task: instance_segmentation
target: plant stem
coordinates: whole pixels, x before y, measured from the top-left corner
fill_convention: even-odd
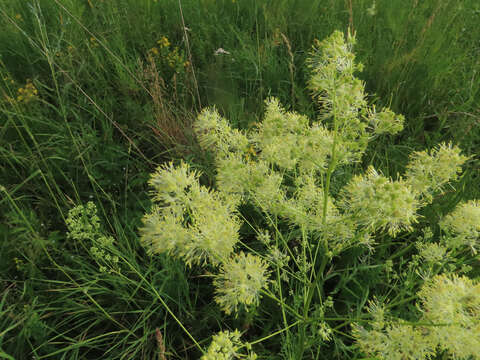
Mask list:
[[[314,259],[317,258],[318,251],[322,248],[323,252],[320,265],[307,291],[307,298],[304,304],[303,319],[303,323],[300,332],[300,349],[298,359],[302,359],[305,348],[306,325],[308,321],[308,314],[315,290],[318,286],[320,288],[321,298],[323,298],[323,284],[324,278],[323,274],[328,260],[327,251],[328,253],[328,244],[325,239],[321,239],[316,247]],[[335,103],[335,94],[333,97],[333,109],[334,135],[332,147],[331,161],[327,170],[326,179],[324,187],[323,205],[322,214],[322,227],[326,224],[328,200],[331,180],[331,177],[335,169],[337,160],[336,157],[337,133],[338,131],[336,110]]]

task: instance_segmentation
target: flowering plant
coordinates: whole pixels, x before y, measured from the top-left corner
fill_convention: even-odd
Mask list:
[[[420,259],[439,255],[450,262],[450,273],[456,270],[455,256],[466,247],[476,253],[480,230],[479,204],[474,201],[462,204],[440,223],[444,235],[441,242],[436,243],[428,233],[416,243],[420,254],[402,270],[403,264],[394,263],[409,247],[376,259],[377,263],[365,264],[378,247],[383,254],[395,238],[413,232],[420,219],[418,212],[455,180],[468,158],[453,144],[441,144],[431,151],[413,152],[404,174],[392,179],[370,165],[364,174],[353,175],[342,187],[343,174],[362,158],[370,141],[380,136],[396,134],[402,130],[404,118],[388,108],[379,110],[368,104],[363,82],[354,75],[363,68],[352,51],[355,41],[354,35],[337,32],[313,46],[308,63],[311,73],[309,88],[319,105],[319,120],[312,121],[303,115],[285,110],[276,98],[267,99],[264,120],[248,132],[235,129],[214,109],[204,109],[193,126],[202,149],[214,153],[216,172],[216,191],[199,185],[199,174],[185,163],[160,167],[150,180],[156,205],[145,217],[140,231],[143,244],[153,253],[166,253],[184,260],[186,264],[207,266],[214,274],[215,300],[226,315],[261,312],[262,297],[274,302],[280,311],[274,334],[283,336],[280,352],[287,358],[302,359],[308,351],[313,356],[321,346],[332,346],[338,352],[348,348],[344,327],[353,323],[353,336],[362,352],[387,359],[421,359],[433,356],[439,350],[461,357],[479,354],[480,338],[466,338],[466,333],[479,329],[480,294],[478,284],[464,276],[446,275],[443,267]],[[395,301],[402,304],[408,292],[411,300],[420,299],[416,320],[426,325],[386,316],[388,310],[398,305],[371,301],[368,314],[361,314],[369,293],[360,298],[349,288],[365,280],[357,277],[363,269],[384,269],[388,290],[376,288],[386,301],[389,293],[396,292]],[[239,333],[220,332],[203,358],[241,359]],[[415,284],[402,290],[391,290],[406,276],[410,283],[426,282],[419,292]],[[240,230],[243,222],[257,236],[243,235]],[[245,206],[255,213],[260,221],[249,221]],[[355,317],[347,311],[346,306],[357,306]],[[266,341],[274,336],[267,335],[254,343]],[[219,348],[230,348],[218,357]],[[359,325],[360,320],[371,326]]]

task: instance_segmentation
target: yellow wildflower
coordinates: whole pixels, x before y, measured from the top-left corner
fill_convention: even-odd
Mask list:
[[[171,46],[170,45],[170,43],[167,37],[163,36],[162,37],[161,39],[157,41],[157,44],[162,48]]]
[[[92,46],[93,47],[98,47],[99,45],[96,38],[92,36],[93,37],[89,37],[91,38],[89,39]]]
[[[150,49],[149,52],[154,55],[159,55],[159,53],[158,48],[154,47]]]
[[[24,87],[20,87],[17,91],[17,96],[16,100],[19,102],[24,102],[26,103],[32,100],[37,96],[38,92],[38,91],[33,84],[30,79],[28,79],[26,84]]]

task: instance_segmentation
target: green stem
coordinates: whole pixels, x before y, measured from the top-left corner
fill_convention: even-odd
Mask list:
[[[307,291],[307,298],[304,304],[303,318],[303,322],[300,335],[300,342],[299,346],[300,350],[297,359],[302,359],[305,349],[306,326],[308,321],[308,316],[314,292],[317,287],[320,288],[321,298],[323,298],[323,293],[324,271],[327,264],[328,258],[327,254],[328,250],[328,245],[327,240],[323,239],[319,241],[316,247],[314,259],[316,259],[321,246],[323,253],[320,265]],[[322,225],[326,224],[329,193],[330,189],[331,177],[337,164],[336,154],[337,136],[337,120],[335,104],[335,97],[334,95],[333,104],[334,128],[334,134],[331,159],[327,170],[326,179],[324,187],[324,191],[322,215]]]
[[[283,308],[283,307],[286,309],[293,315],[297,318],[300,319],[301,319],[305,318],[298,313],[292,308],[274,295],[268,291],[262,289],[261,292],[263,294],[275,301]]]
[[[253,345],[259,343],[260,343],[268,339],[284,332],[300,323],[302,321],[300,320],[297,321],[289,325],[284,328],[279,330],[264,337],[256,340],[249,343],[249,345]],[[239,348],[245,347],[247,345],[244,345]]]
[[[286,328],[288,328],[287,317],[286,319],[285,307],[283,306],[284,302],[282,291],[281,281],[280,268],[279,264],[277,263],[276,269],[277,275],[277,285],[279,290],[279,294],[281,303],[280,305],[282,313],[282,317],[285,329]],[[287,335],[287,343],[290,344],[290,332],[287,332],[286,337]],[[276,237],[276,246],[278,249],[278,237]]]
[[[390,256],[388,260],[392,260],[398,257],[399,257],[410,250],[415,244],[414,243],[410,243],[409,245],[402,249],[401,249],[392,255]]]

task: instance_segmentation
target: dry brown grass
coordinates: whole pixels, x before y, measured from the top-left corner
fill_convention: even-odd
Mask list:
[[[181,109],[175,105],[176,92],[175,88],[175,79],[172,80],[173,86],[173,93],[169,94],[164,80],[160,75],[154,59],[148,55],[146,63],[139,61],[142,82],[147,89],[153,103],[154,124],[148,125],[154,134],[158,137],[159,141],[167,148],[181,147],[189,144],[189,139],[188,134],[190,131],[194,115],[190,112]]]

